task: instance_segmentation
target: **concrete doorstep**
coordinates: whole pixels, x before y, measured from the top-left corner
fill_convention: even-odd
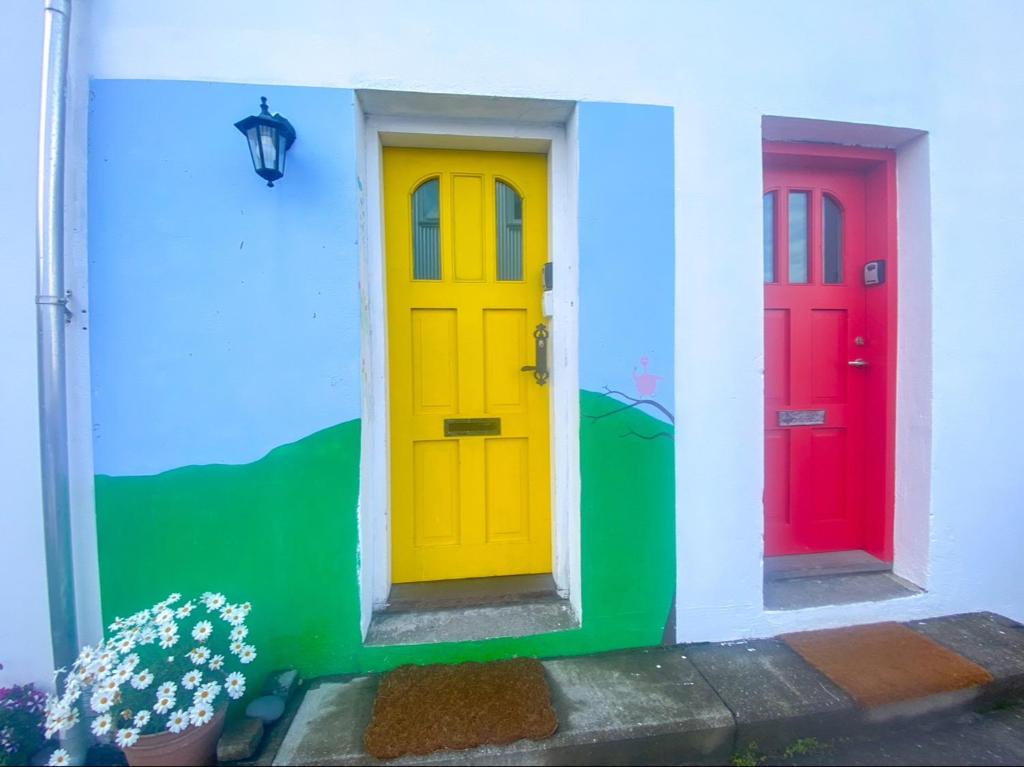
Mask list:
[[[801,738],[846,736],[893,720],[951,715],[967,708],[983,708],[1024,695],[1024,626],[988,612],[910,622],[906,625],[989,670],[996,680],[987,687],[934,696],[880,709],[866,710],[782,642],[774,639],[644,649],[544,661],[560,726],[555,736],[543,741],[522,740],[507,746],[443,752],[391,760],[387,764],[728,764],[733,753],[751,742],[764,749],[783,748]],[[278,765],[346,764],[381,764],[363,751],[362,735],[370,719],[379,676],[370,675],[312,682],[276,753],[260,760]]]

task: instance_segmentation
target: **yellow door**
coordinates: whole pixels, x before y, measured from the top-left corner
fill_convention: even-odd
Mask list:
[[[392,507],[392,579],[394,583],[546,572],[551,570],[549,446],[549,385],[539,386],[532,373],[521,368],[535,363],[534,330],[542,318],[542,269],[547,257],[547,164],[544,155],[514,153],[388,148],[384,149],[385,241],[387,269]]]

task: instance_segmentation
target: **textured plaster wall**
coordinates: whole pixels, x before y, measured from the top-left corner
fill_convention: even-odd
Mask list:
[[[656,103],[675,107],[676,303],[677,516],[679,625],[681,638],[722,638],[806,626],[988,607],[1024,618],[1024,562],[1017,556],[1021,462],[1015,446],[1021,421],[1004,408],[1024,383],[1018,355],[1024,343],[1013,300],[1024,286],[1016,252],[1024,227],[1015,190],[1024,165],[1024,155],[1015,151],[1023,109],[1010,95],[1021,90],[1024,56],[1016,40],[1024,11],[1016,2],[822,4],[818,3],[522,2],[496,26],[491,7],[469,3],[436,4],[418,11],[403,3],[307,3],[302,14],[268,3],[261,14],[242,13],[240,2],[209,7],[196,1],[155,8],[120,0],[107,0],[94,6],[94,76],[210,79]],[[929,595],[878,606],[770,615],[761,609],[762,360],[760,258],[761,116],[767,114],[901,126],[929,131],[934,325]]]
[[[1017,245],[1024,235],[1018,189],[1024,158],[1018,150],[1024,56],[1017,39],[1024,11],[1018,2],[815,3],[581,2],[521,2],[496,25],[493,8],[467,1],[416,8],[400,2],[350,3],[312,0],[300,12],[268,1],[254,14],[250,3],[182,0],[172,6],[98,0],[75,8],[88,33],[86,74],[93,77],[213,80],[656,103],[675,107],[676,360],[675,366],[679,636],[684,639],[719,639],[840,623],[989,608],[1024,619],[1024,561],[1019,557],[1022,460],[1017,445],[1021,421],[1011,406],[1024,383],[1024,331],[1016,309],[1024,284]],[[928,575],[929,595],[887,604],[773,614],[761,610],[762,366],[760,255],[760,123],[765,114],[911,127],[928,131],[934,364],[930,418],[934,442],[923,458],[931,501],[918,501],[913,513],[932,518],[928,561],[914,566]],[[35,470],[23,463],[35,445],[31,368],[31,306],[2,302],[18,318],[1,348],[18,375],[5,382],[4,416],[19,419],[4,437],[5,491],[33,501]],[[17,154],[2,159],[21,169],[5,187],[2,211],[11,248],[26,251],[29,209],[24,197],[36,142],[30,132],[36,88],[14,76],[22,85]],[[17,23],[6,25],[4,55],[18,55],[16,69],[31,77],[37,57],[29,48],[34,14],[19,9]],[[32,290],[23,261],[2,259],[4,297]],[[40,551],[19,547],[28,568],[41,569]],[[32,515],[16,527],[31,542]],[[88,88],[86,77],[77,78],[79,95]],[[231,171],[240,169],[235,145]],[[92,428],[87,415],[76,429]]]

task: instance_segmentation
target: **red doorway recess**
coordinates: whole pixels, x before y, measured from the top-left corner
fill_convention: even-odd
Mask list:
[[[896,206],[895,157],[891,151],[775,142],[764,142],[765,395],[765,555],[773,556],[859,549],[891,563],[893,541],[896,334]],[[884,283],[865,285],[864,267],[867,262],[884,262]]]

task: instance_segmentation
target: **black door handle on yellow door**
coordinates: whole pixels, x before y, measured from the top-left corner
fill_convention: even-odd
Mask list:
[[[547,357],[547,341],[549,334],[545,324],[541,323],[537,325],[533,334],[535,342],[535,365],[527,365],[520,368],[524,372],[533,372],[537,384],[543,386],[547,381],[549,377],[549,373]]]

